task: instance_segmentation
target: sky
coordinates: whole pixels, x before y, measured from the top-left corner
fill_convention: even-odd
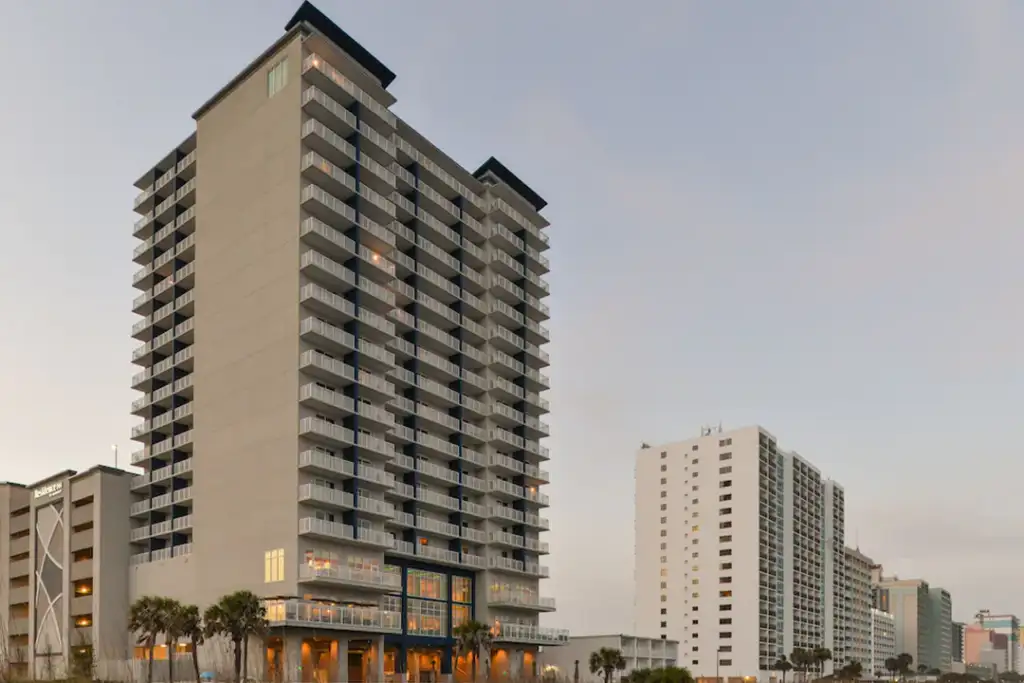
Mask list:
[[[395,111],[471,170],[493,153],[550,202],[551,358],[551,578],[543,588],[560,606],[544,623],[586,633],[632,630],[634,459],[639,445],[691,438],[705,422],[732,427],[760,423],[846,488],[848,540],[902,578],[920,577],[951,590],[955,616],[964,620],[981,608],[1024,614],[1024,522],[1017,498],[1024,475],[1022,409],[1024,246],[1024,87],[1024,3],[921,0],[903,2],[572,0],[320,2],[320,7],[397,74]],[[115,443],[125,463],[131,450],[131,308],[133,180],[193,130],[192,111],[278,37],[299,0],[178,0],[172,2],[46,0],[0,5],[0,222],[0,479],[31,483],[60,469],[112,463]]]

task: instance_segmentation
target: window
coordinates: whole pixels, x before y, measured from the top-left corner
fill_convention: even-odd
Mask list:
[[[665,556],[661,556],[660,558],[660,562],[662,563],[666,563],[667,561],[667,557]]]
[[[733,467],[729,466],[724,466],[719,468],[719,473],[722,474],[727,474],[731,473]]]
[[[727,603],[725,604],[720,604],[719,607],[719,611],[732,611],[732,605],[731,603]]]
[[[693,647],[692,645],[692,651],[695,652],[699,651],[698,646],[694,645]]]
[[[699,579],[697,578],[695,578],[691,580],[692,585],[699,585]]]
[[[730,618],[720,618],[719,620],[719,624],[722,625],[731,625],[732,623],[732,619]]]
[[[667,543],[663,543],[665,542],[661,543],[661,550],[666,550],[667,548]]]
[[[666,628],[667,626],[667,621],[661,621],[660,624],[661,628]]]
[[[726,653],[731,653],[732,649],[731,646],[720,646],[718,649],[719,652]]]
[[[692,626],[696,626],[699,624],[699,620],[697,619],[693,619],[691,623]]]
[[[723,494],[719,496],[719,502],[727,502],[732,500],[732,494],[730,493],[728,494]]]
[[[667,452],[666,451],[662,451],[660,454],[660,458],[664,460],[667,456]]]
[[[699,555],[699,553],[695,551],[695,552],[692,553],[692,558],[697,558]]]
[[[699,473],[700,472],[694,471],[691,476],[694,478],[698,477]]]
[[[732,536],[730,535],[723,535],[719,537],[719,542],[725,543],[727,542],[731,542],[732,540]]]
[[[720,632],[718,637],[722,639],[731,638],[731,632]]]
[[[667,465],[663,465],[665,464],[661,465],[660,469],[662,472],[666,472],[667,470]]]
[[[699,463],[699,459],[698,458],[694,458],[692,461],[693,466],[694,465],[696,465]]]
[[[732,554],[732,549],[730,548],[725,548],[727,549],[722,549],[718,552],[720,557],[731,556]]]
[[[698,451],[698,444],[697,446],[696,444],[692,446],[691,450],[695,452]]]
[[[698,592],[695,592],[691,594],[691,597],[695,599],[700,597]]]
[[[660,510],[662,511],[666,511],[667,509],[667,504],[664,503],[660,505]]]
[[[447,606],[445,602],[438,602],[427,600],[407,599],[407,629],[409,634],[443,637],[447,634]],[[409,574],[420,570],[409,570]]]
[[[732,593],[729,589],[724,591],[720,591],[719,593],[719,597],[722,598],[730,598],[732,597]]]
[[[732,438],[728,438],[724,439],[719,440],[719,446],[722,447],[730,446],[732,443]]]
[[[732,568],[732,563],[730,562],[720,563],[720,569],[723,570],[731,570]]]
[[[662,485],[666,485],[667,483],[667,478],[662,477],[660,482]]]
[[[720,666],[731,666],[732,664],[732,660],[730,659],[721,659],[719,663]]]
[[[453,602],[464,603],[472,603],[472,580],[468,577],[452,576],[452,585],[451,598]]]
[[[696,605],[691,608],[691,611],[695,612],[699,611],[698,605],[697,607]]]
[[[698,485],[693,485],[692,487],[692,491],[698,491],[699,489]]]
[[[722,521],[724,522],[720,522],[719,527],[721,529],[728,529],[732,527],[732,522],[730,521]]]
[[[661,615],[667,615],[667,608],[661,608]]]
[[[662,581],[660,586],[662,589],[666,589],[667,587],[667,582]]]
[[[407,575],[407,595],[413,597],[429,598],[435,600],[443,600],[447,592],[447,577],[440,573],[416,569],[409,569]]]
[[[720,583],[723,584],[731,584],[732,580],[731,576],[723,576],[721,577],[720,578]]]
[[[662,568],[660,571],[660,575],[663,577],[667,576],[668,572],[667,568]]]
[[[727,515],[732,513],[732,508],[730,507],[720,508],[719,513],[721,515]]]
[[[660,497],[662,498],[666,498],[667,496],[667,492],[665,491],[661,491],[660,493]]]
[[[454,629],[466,622],[470,620],[471,614],[471,606],[464,604],[452,604],[452,629]]]
[[[724,461],[731,460],[732,458],[732,453],[730,452],[725,452],[720,454],[719,459],[720,461]]]
[[[699,525],[695,525],[691,527],[691,532],[699,532]]]
[[[664,516],[660,518],[660,523],[663,524],[667,523],[667,517],[664,517]]]
[[[265,552],[265,582],[270,583],[284,581],[285,577],[284,572],[284,549],[277,549]]]
[[[697,666],[699,664],[699,660],[694,659],[693,661],[692,659],[692,664],[693,666]]]
[[[720,488],[726,488],[731,487],[733,481],[729,480],[724,480],[720,482]]]
[[[660,532],[660,536],[662,537],[666,537],[667,535],[667,530],[663,529]]]
[[[660,596],[660,601],[662,602],[666,602],[667,600],[667,596],[663,594],[663,595]]]

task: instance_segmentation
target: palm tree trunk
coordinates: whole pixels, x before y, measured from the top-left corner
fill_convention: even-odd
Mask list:
[[[201,676],[200,673],[196,639],[192,638],[192,659],[196,683],[200,683]]]
[[[249,635],[247,634],[243,637],[242,646],[242,676],[243,680],[247,680],[248,666],[248,655]]]
[[[478,654],[474,652],[468,654],[471,658],[471,679],[472,683],[476,683],[477,677]]]
[[[147,641],[148,651],[147,674],[147,683],[152,683],[153,679],[154,648],[155,642],[152,638]]]
[[[174,650],[173,645],[169,639],[167,640],[168,662],[168,670],[169,674],[168,679],[169,683],[174,683]]]
[[[233,644],[234,648],[233,657],[234,655],[234,669],[235,683],[240,683],[241,669],[241,640],[234,640]]]

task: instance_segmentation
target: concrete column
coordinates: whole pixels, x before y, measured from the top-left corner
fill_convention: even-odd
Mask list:
[[[375,668],[375,678],[372,680],[378,683],[383,683],[384,679],[384,661],[385,655],[384,636],[380,635],[375,640],[376,657]]]
[[[302,679],[301,673],[302,661],[302,642],[301,637],[295,636],[285,636],[283,639],[283,659],[281,667],[282,680],[288,683],[299,683]]]
[[[522,649],[517,649],[509,652],[509,674],[512,679],[517,679],[523,674],[523,668],[524,654]]]
[[[349,645],[348,639],[337,639],[337,657],[335,677],[331,679],[331,683],[346,683],[349,679],[348,657]]]

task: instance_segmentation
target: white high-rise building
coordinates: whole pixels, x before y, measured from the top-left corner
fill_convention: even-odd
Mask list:
[[[886,660],[896,656],[896,628],[894,616],[887,612],[872,607],[871,612],[871,668],[864,671],[864,676],[877,674],[885,675],[886,671],[885,664]]]
[[[774,436],[759,426],[724,432],[706,429],[699,438],[658,446],[644,446],[637,454],[636,485],[636,514],[635,623],[637,631],[680,641],[680,665],[688,667],[695,676],[768,676],[773,662],[797,648],[829,647],[839,663],[845,661],[845,595],[846,569],[843,528],[844,490],[800,456],[780,449]]]

